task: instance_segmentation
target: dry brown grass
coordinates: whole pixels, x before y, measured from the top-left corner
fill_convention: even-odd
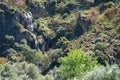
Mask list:
[[[91,23],[95,23],[97,20],[97,15],[99,15],[99,13],[100,13],[98,8],[94,8],[94,7],[90,9],[89,12],[89,16],[87,18]]]
[[[16,3],[15,4],[21,5],[25,4],[26,0],[8,0],[12,3]]]
[[[119,18],[120,16],[119,12],[120,14],[120,10],[116,8],[109,8],[105,11],[104,15],[109,19],[113,18],[111,19],[115,18]]]
[[[4,58],[0,58],[0,64],[5,64],[7,61],[8,60]]]

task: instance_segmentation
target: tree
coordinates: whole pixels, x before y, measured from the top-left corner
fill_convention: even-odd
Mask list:
[[[61,63],[60,70],[58,73],[58,80],[60,77],[60,80],[66,80],[72,78],[76,76],[80,76],[84,73],[90,70],[96,66],[98,66],[98,64],[96,60],[96,59],[93,58],[86,53],[80,50],[73,50],[69,52],[68,55],[68,56],[60,58],[59,61]]]

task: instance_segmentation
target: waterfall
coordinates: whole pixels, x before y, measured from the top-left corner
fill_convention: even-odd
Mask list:
[[[32,19],[32,13],[31,12],[27,12],[24,14],[26,21],[27,25],[27,29],[31,32],[33,32],[34,27],[32,21],[33,17]]]
[[[37,51],[40,51],[39,44],[37,40],[35,40],[35,47]]]
[[[37,37],[34,33],[34,28],[36,25],[35,21],[33,24],[33,17],[31,12],[29,11],[30,12],[25,12],[24,16],[26,20],[27,26],[27,28],[34,37],[35,43],[34,41],[35,45],[35,49],[38,51],[40,51],[39,44],[37,38]]]

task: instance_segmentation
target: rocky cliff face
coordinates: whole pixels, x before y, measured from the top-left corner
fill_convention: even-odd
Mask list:
[[[57,58],[61,57],[66,52],[63,52],[69,42],[69,40],[73,40],[74,38],[78,37],[88,31],[89,25],[90,27],[89,21],[85,15],[83,20],[81,16],[80,18],[78,15],[81,10],[80,6],[83,6],[78,3],[78,4],[66,1],[56,1],[58,2],[53,1],[49,1],[45,0],[46,1],[38,0],[40,1],[34,0],[4,0],[0,0],[0,57],[3,57],[11,61],[15,62],[20,61],[24,61],[24,60],[29,62],[34,63],[41,67],[44,74],[45,74],[52,68],[56,65],[60,65],[57,62]],[[39,54],[41,51],[45,53],[49,53],[44,55],[45,59],[41,60],[42,59],[40,54]],[[88,2],[87,5],[89,6],[82,8],[83,11],[94,3]],[[42,60],[46,64],[40,64]],[[77,9],[77,7],[80,8],[80,9]],[[79,28],[76,27],[78,26]],[[35,61],[37,60],[38,62]]]
[[[1,25],[0,24],[1,28],[1,33],[2,35],[0,37],[1,40],[0,40],[2,44],[1,44],[2,46],[5,42],[3,41],[6,41],[5,37],[6,35],[13,36],[14,37],[14,41],[16,42],[20,42],[22,38],[24,38],[28,40],[28,44],[30,40],[28,39],[31,35],[32,38],[31,32],[30,34],[29,32],[26,28],[26,22],[22,12],[16,7],[15,9],[13,5],[8,5],[4,3],[1,3],[0,5],[1,13],[0,11],[1,17],[0,15],[1,19],[0,23]],[[4,48],[3,46],[2,48]]]
[[[76,38],[74,37],[78,37],[84,33],[87,32],[89,27],[94,21],[89,21],[91,20],[90,18],[86,16],[82,17],[83,16],[78,16],[79,12],[76,12],[76,10],[80,11],[86,9],[89,7],[93,6],[94,2],[87,1],[82,3],[78,1],[78,4],[77,4],[75,3],[69,3],[66,1],[44,1],[32,1],[20,0],[22,1],[16,0],[10,0],[6,1],[1,1],[0,6],[1,11],[0,12],[1,17],[0,15],[1,22],[0,20],[1,32],[1,36],[0,36],[2,40],[0,40],[3,44],[6,40],[5,36],[8,35],[8,37],[12,36],[13,37],[15,42],[21,42],[22,39],[26,39],[29,46],[34,49],[34,48],[32,45],[36,44],[34,43],[37,37],[35,39],[35,35],[38,36],[42,35],[45,44],[43,44],[48,46],[46,47],[51,47],[55,46],[60,37],[66,37],[70,40]],[[30,11],[32,15],[32,17],[30,22],[28,25],[29,20],[27,20],[24,14],[28,11]],[[39,20],[40,18],[48,20],[50,22],[43,22]],[[82,9],[79,7],[86,3],[87,5],[87,7],[82,8]],[[1,44],[1,47],[5,49],[11,47],[9,46],[2,47],[4,45],[2,44]],[[35,28],[33,24],[33,20],[36,24],[37,23]],[[55,19],[58,17],[58,20]],[[32,33],[31,31],[30,29],[32,29]],[[82,4],[82,5],[79,5],[80,4]],[[35,30],[36,32],[33,31]],[[81,9],[77,9],[79,8]],[[20,4],[22,5],[19,5]],[[60,15],[57,15],[58,14]],[[61,16],[62,15],[64,16]],[[60,18],[61,17],[63,18]],[[69,19],[70,18],[72,19]],[[51,36],[53,37],[50,37]]]

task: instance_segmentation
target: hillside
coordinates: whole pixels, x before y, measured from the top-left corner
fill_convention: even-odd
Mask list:
[[[90,80],[88,79],[95,80],[120,80],[120,76],[119,70],[120,62],[120,25],[119,27],[120,21],[120,2],[116,0],[0,0],[0,75],[0,80],[69,80]],[[104,74],[106,76],[98,76],[99,74],[102,75]],[[110,69],[111,71],[108,75],[107,71],[109,72]],[[94,72],[97,70],[98,74]],[[98,77],[95,78],[96,74]],[[98,70],[101,69],[101,72]],[[106,70],[106,73],[103,72]],[[114,73],[114,69],[116,70]],[[91,76],[87,75],[91,74]],[[113,75],[116,74],[116,76]]]

